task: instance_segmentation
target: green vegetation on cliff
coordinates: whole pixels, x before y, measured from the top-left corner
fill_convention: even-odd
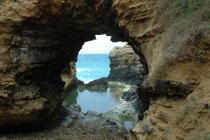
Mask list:
[[[208,0],[171,0],[169,1],[163,0],[159,8],[160,11],[158,12],[162,13],[164,11],[166,15],[165,18],[168,18],[168,20],[174,19],[175,16],[176,22],[181,19],[185,19],[191,16],[197,15],[201,16],[201,20],[204,21],[210,20],[210,10],[209,5],[210,7],[210,1]]]
[[[178,9],[176,9],[180,12],[178,12],[181,17],[186,17],[192,14],[196,11],[200,9],[207,1],[208,0],[183,0],[185,1],[181,0],[171,0],[174,5],[176,5]]]

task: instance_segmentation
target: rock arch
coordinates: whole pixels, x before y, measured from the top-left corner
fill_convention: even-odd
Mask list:
[[[153,0],[27,0],[2,0],[0,4],[0,94],[0,126],[11,126],[28,123],[36,123],[47,118],[54,113],[59,106],[63,98],[62,91],[63,84],[60,78],[60,73],[63,67],[76,57],[84,42],[93,39],[95,34],[100,34],[104,33],[112,35],[112,40],[119,40],[128,41],[133,47],[136,53],[141,56],[141,60],[148,72],[143,83],[139,87],[138,92],[140,96],[147,100],[142,100],[142,112],[145,108],[145,103],[148,110],[142,121],[133,131],[134,137],[149,139],[166,139],[170,137],[172,139],[189,139],[193,137],[193,132],[203,131],[198,135],[203,137],[209,132],[208,119],[210,106],[209,97],[210,90],[208,86],[210,77],[209,66],[210,59],[209,44],[209,20],[207,16],[209,1],[204,0],[200,3],[194,2],[195,9],[187,0],[181,4],[177,1]],[[188,8],[183,11],[181,8]],[[178,8],[179,12],[174,12]],[[151,127],[151,131],[146,131]],[[150,101],[147,97],[151,97]],[[157,124],[153,122],[160,122]]]
[[[112,7],[112,1],[98,0],[94,1],[88,0],[77,1],[47,0],[43,1],[39,0],[23,1],[25,0],[11,1],[7,0],[2,2],[1,3],[1,13],[3,13],[0,24],[3,30],[1,33],[1,37],[2,49],[1,53],[3,57],[1,60],[1,81],[0,118],[1,126],[10,126],[28,123],[36,123],[45,119],[52,115],[60,105],[64,97],[63,88],[64,83],[60,80],[60,75],[63,68],[76,58],[78,53],[85,41],[94,39],[95,35],[104,33],[112,35],[114,40],[125,40],[124,33],[117,27],[117,18],[116,13]]]

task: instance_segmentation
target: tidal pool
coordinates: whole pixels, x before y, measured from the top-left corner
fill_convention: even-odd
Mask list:
[[[82,112],[86,113],[88,111],[94,111],[99,113],[103,113],[108,111],[115,106],[119,104],[119,100],[117,96],[111,92],[111,88],[109,88],[105,91],[94,91],[86,89],[82,90],[80,89],[82,88],[76,88],[68,93],[66,99],[65,97],[65,102],[68,104],[75,103],[81,106]]]
[[[129,130],[134,127],[134,126],[137,122],[138,118],[138,115],[133,107],[131,102],[127,102],[120,97],[122,96],[124,92],[129,90],[130,86],[122,84],[116,83],[109,83],[107,88],[98,88],[90,89],[84,86],[79,86],[76,88],[68,92],[66,97],[64,101],[67,104],[77,104],[81,107],[82,115],[89,111],[93,111],[98,113],[102,113],[101,119],[102,118],[105,120],[109,119],[114,121],[116,122],[118,126],[123,127],[127,130]]]

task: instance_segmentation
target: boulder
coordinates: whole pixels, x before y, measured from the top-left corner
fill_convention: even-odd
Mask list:
[[[108,82],[106,78],[102,78],[92,81],[85,85],[85,88],[90,91],[107,92],[106,91],[108,87]]]

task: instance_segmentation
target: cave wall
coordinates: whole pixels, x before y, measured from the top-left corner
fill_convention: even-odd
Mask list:
[[[206,137],[210,129],[209,125],[210,90],[208,86],[210,83],[210,64],[209,66],[210,53],[209,46],[210,44],[208,0],[203,0],[202,3],[185,1],[185,2],[161,0],[83,0],[27,0],[4,0],[0,2],[0,54],[0,126],[11,126],[28,123],[36,123],[47,118],[54,113],[61,103],[64,97],[63,92],[63,88],[64,84],[60,77],[63,68],[76,58],[79,51],[84,42],[93,39],[95,34],[100,34],[105,33],[112,36],[112,40],[117,41],[127,41],[132,45],[134,50],[141,58],[142,63],[147,71],[148,74],[137,91],[140,97],[144,97],[141,105],[141,111],[146,111],[143,118],[130,135],[130,139],[191,139],[195,138],[200,139]]]
[[[84,42],[95,39],[95,33],[100,34],[105,33],[113,35],[113,39],[118,40],[116,37],[122,38],[123,36],[120,30],[116,29],[115,19],[116,15],[113,10],[109,10],[113,2],[107,1],[84,1],[86,0],[78,1],[31,0],[30,1],[20,0],[13,1],[9,0],[4,0],[0,2],[0,28],[1,26],[0,35],[1,50],[0,67],[0,127],[11,126],[34,123],[35,124],[49,118],[59,107],[65,96],[64,93],[64,83],[61,79],[60,74],[67,65],[75,60]]]
[[[65,91],[67,91],[71,89],[77,85],[75,85],[76,83],[77,78],[76,75],[76,60],[72,60],[69,64],[67,64],[65,68],[62,70],[61,77],[62,81],[66,82],[65,83],[64,88]]]

